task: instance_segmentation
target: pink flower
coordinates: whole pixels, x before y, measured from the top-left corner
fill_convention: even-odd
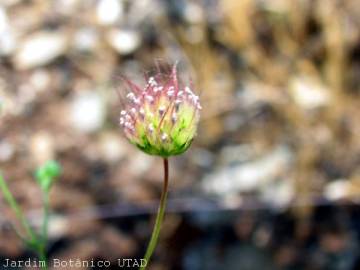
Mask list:
[[[127,94],[125,100],[125,107],[120,114],[120,125],[129,141],[148,154],[157,155],[164,157],[181,154],[188,149],[196,133],[201,107],[199,97],[193,93],[192,89],[188,86],[184,86],[179,80],[177,73],[176,64],[169,73],[165,73],[159,72],[148,79],[145,87],[141,88],[128,79],[124,79],[130,90]]]

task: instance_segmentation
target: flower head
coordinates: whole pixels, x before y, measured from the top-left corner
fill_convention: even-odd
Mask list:
[[[196,133],[201,107],[198,96],[194,94],[189,86],[183,86],[179,80],[177,75],[176,64],[168,74],[160,72],[149,78],[148,78],[146,87],[142,88],[125,78],[126,83],[130,89],[126,96],[125,106],[120,115],[120,124],[124,131],[126,136],[130,142],[148,154],[157,155],[164,157],[181,154],[188,149]]]

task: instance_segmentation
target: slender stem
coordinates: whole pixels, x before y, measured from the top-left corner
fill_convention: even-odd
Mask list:
[[[43,221],[41,235],[41,247],[39,251],[39,254],[40,260],[44,261],[45,263],[44,267],[41,268],[47,270],[47,258],[46,251],[48,239],[48,232],[49,212],[49,191],[44,189],[43,194],[43,209],[44,214],[43,215]]]
[[[40,265],[41,269],[46,270],[48,269],[48,265],[47,260],[46,251],[43,246],[38,252],[38,254],[40,261]]]
[[[17,202],[10,191],[2,175],[0,175],[0,189],[2,192],[6,201],[13,210],[15,213],[18,219],[21,223],[27,235],[30,239],[30,241],[35,242],[36,242],[36,236],[25,217],[19,206]]]
[[[47,191],[43,191],[43,215],[42,234],[42,239],[44,247],[47,243],[48,239],[48,231],[49,213],[49,192]]]
[[[47,192],[44,193],[44,218],[42,230],[42,238],[40,241],[39,239],[30,226],[28,222],[18,204],[16,200],[10,191],[4,179],[0,173],[0,189],[6,201],[15,213],[17,218],[21,223],[25,231],[27,236],[30,240],[23,238],[17,230],[15,231],[19,237],[27,243],[29,243],[31,248],[37,252],[40,260],[44,262],[41,268],[47,270],[47,260],[46,253],[47,233],[48,222],[49,204],[49,197]]]
[[[157,244],[162,222],[164,218],[165,211],[167,198],[168,189],[169,175],[169,170],[168,159],[164,157],[163,161],[164,167],[164,177],[163,188],[160,200],[160,204],[158,210],[154,227],[149,244],[148,245],[144,258],[145,262],[146,262],[145,265],[140,267],[140,270],[145,270],[148,264]]]

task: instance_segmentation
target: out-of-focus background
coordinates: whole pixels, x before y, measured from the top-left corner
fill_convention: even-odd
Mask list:
[[[160,241],[149,270],[177,269],[192,270],[322,269],[339,270],[359,269],[360,221],[360,139],[360,6],[358,0],[204,0],[200,1],[166,0],[0,0],[0,96],[2,108],[0,126],[0,167],[17,199],[36,227],[41,217],[40,191],[33,177],[33,170],[48,159],[57,159],[63,165],[63,174],[53,188],[51,195],[52,218],[50,224],[50,256],[66,260],[72,258],[110,260],[116,265],[117,258],[141,258],[149,238],[162,186],[162,161],[158,158],[145,155],[126,142],[117,124],[121,105],[114,90],[121,87],[118,74],[125,74],[132,78],[139,78],[143,72],[153,68],[156,58],[171,62],[178,60],[180,68],[191,75],[201,99],[203,109],[197,138],[188,153],[171,159],[169,207]],[[32,256],[9,227],[15,223],[14,215],[1,200],[0,207],[0,258],[27,258]]]

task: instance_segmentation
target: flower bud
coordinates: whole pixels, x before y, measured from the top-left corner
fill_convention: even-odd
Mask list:
[[[60,175],[61,171],[61,166],[55,161],[48,161],[42,166],[37,169],[35,173],[36,180],[44,191],[49,191],[49,190],[56,178]]]
[[[195,95],[189,86],[183,86],[179,80],[176,69],[176,65],[174,65],[169,75],[159,72],[148,79],[146,87],[142,88],[125,78],[125,81],[130,89],[124,101],[126,107],[121,111],[120,120],[120,125],[123,129],[126,136],[130,142],[146,153],[166,157],[180,154],[188,149],[196,133],[201,108],[198,96]]]

